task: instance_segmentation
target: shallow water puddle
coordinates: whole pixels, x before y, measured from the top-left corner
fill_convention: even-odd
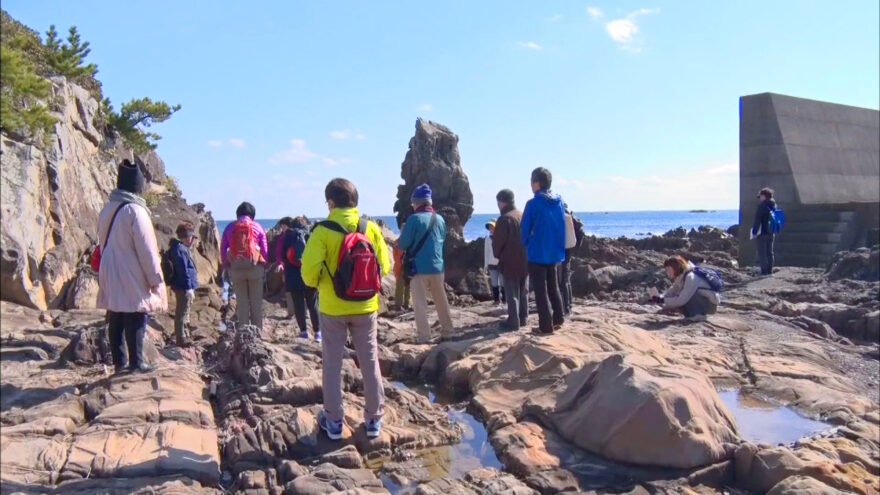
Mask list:
[[[449,418],[460,425],[463,431],[462,442],[457,444],[420,450],[412,453],[412,461],[423,469],[423,477],[427,477],[431,480],[446,477],[461,479],[467,472],[480,468],[493,468],[501,470],[502,466],[489,441],[487,429],[478,419],[466,411],[465,407],[452,405],[447,397],[439,397],[430,387],[420,386],[411,387],[401,382],[390,382],[392,386],[417,392],[428,397],[431,402],[450,405]],[[379,476],[389,491],[396,493],[405,488],[394,481],[386,473]],[[380,469],[384,463],[380,462],[369,467],[373,469]]]
[[[792,443],[802,438],[830,428],[828,424],[810,419],[802,416],[790,408],[776,405],[749,394],[736,390],[718,391],[722,401],[735,418],[741,435],[744,439],[754,443],[761,443],[773,445]]]

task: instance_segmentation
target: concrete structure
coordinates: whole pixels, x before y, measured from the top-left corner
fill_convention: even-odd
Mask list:
[[[744,266],[754,264],[754,243],[749,241],[749,233],[757,203],[756,194],[763,187],[774,188],[777,200],[787,215],[787,227],[777,238],[777,265],[822,266],[838,251],[876,243],[880,221],[880,111],[767,93],[741,97],[740,103],[740,263]]]

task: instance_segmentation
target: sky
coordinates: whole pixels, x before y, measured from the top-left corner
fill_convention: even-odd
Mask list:
[[[410,2],[266,1],[255,2],[154,0],[150,2],[3,0],[6,12],[43,35],[51,23],[63,33],[73,24],[93,49],[87,61],[97,64],[104,92],[115,104],[145,96],[182,105],[182,111],[152,129],[163,136],[157,151],[191,203],[204,202],[217,219],[230,219],[241,200],[253,202],[259,218],[326,214],[322,188],[334,176],[352,179],[359,191],[361,212],[373,215],[391,215],[403,160],[418,117],[444,124],[458,134],[462,165],[471,183],[477,213],[494,213],[496,191],[511,187],[522,205],[530,194],[529,175],[539,165],[553,171],[553,187],[575,211],[738,209],[738,97],[770,92],[876,109],[880,106],[880,14],[877,0],[692,2],[670,1],[479,1]]]

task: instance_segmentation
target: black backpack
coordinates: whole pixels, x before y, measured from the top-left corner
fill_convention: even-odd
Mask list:
[[[575,238],[576,242],[575,247],[579,247],[583,244],[586,234],[583,222],[576,216],[572,213],[571,215],[573,223],[575,234]]]
[[[175,273],[175,267],[174,262],[172,258],[172,249],[170,248],[164,252],[161,258],[161,268],[164,280],[166,284],[170,282],[174,277]]]

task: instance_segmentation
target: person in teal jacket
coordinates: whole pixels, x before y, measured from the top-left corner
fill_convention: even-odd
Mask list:
[[[442,337],[449,337],[453,329],[448,302],[445,290],[444,259],[444,249],[447,232],[444,219],[434,211],[432,204],[432,192],[429,184],[422,184],[415,189],[411,197],[411,202],[414,212],[407,220],[398,242],[398,247],[404,251],[404,259],[413,259],[413,272],[409,274],[403,273],[402,276],[412,275],[411,287],[412,299],[418,334],[417,340],[421,343],[429,342],[431,331],[427,316],[427,293],[430,292],[436,307],[442,330]],[[418,246],[424,236],[425,242]]]

